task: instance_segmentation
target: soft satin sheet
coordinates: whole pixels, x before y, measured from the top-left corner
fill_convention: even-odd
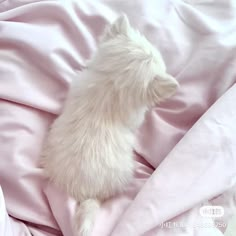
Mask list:
[[[139,0],[102,0],[98,1],[74,0],[61,1],[57,0],[0,0],[0,228],[0,236],[48,236],[59,235],[72,236],[72,222],[74,210],[74,201],[50,184],[43,176],[38,164],[42,144],[51,123],[60,113],[70,82],[74,79],[79,79],[79,73],[85,62],[96,48],[98,38],[106,23],[111,22],[123,11],[128,15],[132,24],[140,30],[162,53],[167,65],[168,71],[177,78],[181,86],[176,96],[149,112],[139,133],[136,160],[137,166],[134,180],[127,188],[126,193],[106,202],[98,214],[94,229],[93,236],[222,236],[228,220],[235,211],[236,157],[236,6],[235,0],[190,0],[186,1],[154,0],[147,1]],[[225,213],[222,218],[206,218],[199,215],[199,208],[204,205],[219,205],[224,207]]]

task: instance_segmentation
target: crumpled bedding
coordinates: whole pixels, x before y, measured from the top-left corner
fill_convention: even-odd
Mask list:
[[[104,203],[98,215],[92,236],[222,236],[229,220],[236,211],[236,105],[236,5],[234,0],[154,0],[150,1],[134,0],[127,1],[101,0],[91,1],[61,0],[0,0],[0,155],[0,236],[48,236],[59,235],[72,236],[72,224],[75,205],[74,201],[47,181],[38,165],[41,148],[50,125],[60,113],[71,81],[79,78],[79,73],[87,60],[96,48],[98,38],[106,24],[113,21],[122,11],[129,16],[132,25],[138,28],[161,52],[166,62],[168,71],[177,78],[181,86],[176,96],[148,112],[146,119],[138,133],[138,144],[136,150],[136,168],[135,175],[126,192]],[[206,218],[199,215],[199,208],[205,205],[224,206],[224,215],[220,218]]]

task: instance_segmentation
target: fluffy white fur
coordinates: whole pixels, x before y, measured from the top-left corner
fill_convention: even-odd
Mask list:
[[[75,228],[79,235],[84,236],[90,235],[95,217],[101,202],[124,190],[127,184],[132,178],[134,166],[133,153],[135,142],[135,132],[143,121],[147,109],[174,94],[178,86],[176,80],[166,72],[166,68],[160,53],[137,31],[131,27],[127,18],[124,14],[105,30],[97,51],[88,64],[86,69],[82,73],[80,79],[73,81],[69,95],[62,113],[55,121],[52,126],[42,154],[42,164],[48,177],[58,186],[64,190],[76,200],[78,204],[75,224]]]

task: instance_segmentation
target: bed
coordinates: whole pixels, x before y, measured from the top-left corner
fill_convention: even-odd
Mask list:
[[[174,97],[149,111],[144,122],[137,135],[138,143],[135,153],[136,167],[134,178],[124,193],[104,203],[97,217],[92,236],[223,236],[229,221],[236,212],[236,62],[236,5],[234,0],[152,0],[148,1],[136,0],[125,1],[119,0],[0,0],[0,192],[0,236],[50,236],[57,235],[72,236],[72,225],[75,202],[48,182],[38,164],[43,141],[52,122],[61,112],[71,81],[79,78],[79,74],[84,65],[96,48],[98,38],[107,23],[112,22],[122,11],[127,14],[133,26],[139,29],[161,52],[167,65],[168,72],[177,78],[181,87]],[[225,213],[220,217],[202,217],[198,210],[205,206],[222,206]]]

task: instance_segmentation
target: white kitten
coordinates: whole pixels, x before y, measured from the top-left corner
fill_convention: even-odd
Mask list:
[[[56,119],[51,128],[43,152],[41,161],[47,175],[51,181],[71,195],[78,203],[75,226],[79,235],[88,236],[91,232],[96,213],[100,206],[101,202],[124,190],[127,184],[132,178],[134,168],[133,151],[135,143],[135,132],[143,121],[148,108],[173,95],[178,86],[177,81],[166,72],[166,68],[160,53],[142,36],[130,26],[127,18],[124,14],[106,29],[97,51],[81,75],[80,79],[73,81],[70,93],[64,107],[62,114]]]

